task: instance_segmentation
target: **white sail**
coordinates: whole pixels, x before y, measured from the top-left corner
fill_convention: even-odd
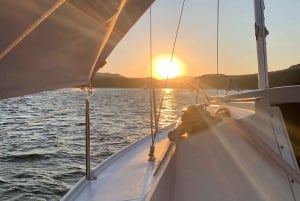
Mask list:
[[[12,1],[8,0],[0,1],[0,27],[1,31],[0,42],[0,99],[18,96],[43,91],[88,84],[97,70],[104,65],[106,59],[112,50],[130,28],[153,2],[153,0],[82,0],[74,0],[70,1],[60,0],[56,1],[42,0]]]

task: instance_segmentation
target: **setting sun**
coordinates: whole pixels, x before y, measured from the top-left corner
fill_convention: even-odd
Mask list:
[[[154,76],[159,79],[173,78],[183,74],[182,70],[183,71],[181,63],[177,58],[173,58],[171,62],[171,58],[167,56],[163,56],[158,58],[155,60],[155,69]]]

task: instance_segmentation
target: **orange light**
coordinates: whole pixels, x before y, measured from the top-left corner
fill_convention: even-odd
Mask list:
[[[173,57],[172,62],[170,56],[161,56],[157,58],[156,58],[154,63],[155,65],[155,69],[154,76],[159,79],[173,78],[178,76],[183,74],[182,69],[183,68],[181,63],[177,58]]]

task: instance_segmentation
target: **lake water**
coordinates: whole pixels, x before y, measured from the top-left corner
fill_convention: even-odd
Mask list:
[[[9,99],[0,101],[0,200],[59,200],[85,173],[85,104],[86,92],[73,89],[64,89],[56,91],[46,92],[28,96]],[[91,140],[92,168],[105,159],[125,146],[137,140],[150,133],[149,96],[149,90],[141,89],[96,89],[91,99]],[[188,90],[170,90],[165,90],[165,99],[162,105],[160,127],[173,123],[180,115],[180,110],[186,105],[195,103],[195,92]],[[162,92],[158,90],[158,95]]]

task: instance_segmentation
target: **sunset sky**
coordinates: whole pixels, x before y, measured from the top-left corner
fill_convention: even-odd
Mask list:
[[[186,0],[183,16],[175,50],[175,56],[180,64],[181,71],[181,75],[193,76],[211,73],[216,73],[216,38],[217,0]],[[253,0],[220,0],[220,21],[219,44],[219,73],[232,75],[241,74],[256,73],[257,69],[256,46],[254,32],[254,15]],[[265,0],[266,9],[265,11],[266,25],[270,33],[267,39],[267,44],[269,71],[273,71],[286,68],[292,65],[300,63],[300,17],[299,13],[300,5],[300,0]],[[107,65],[99,72],[117,73],[129,77],[146,77],[150,75],[149,40],[149,10],[144,15],[122,40],[112,53],[107,60]],[[171,54],[174,39],[181,8],[182,0],[156,0],[152,7],[153,43],[153,59]]]

